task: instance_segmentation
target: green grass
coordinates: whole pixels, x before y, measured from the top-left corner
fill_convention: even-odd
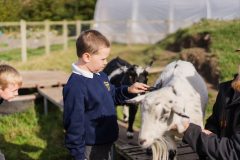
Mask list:
[[[7,43],[0,43],[0,48],[4,48],[9,46],[8,45]]]
[[[21,113],[17,113],[10,115],[0,116],[0,145],[1,151],[5,154],[5,158],[8,160],[44,160],[56,160],[69,158],[67,151],[63,146],[63,140],[62,117],[62,113],[56,109],[57,107],[50,105],[49,112],[47,116],[44,115],[42,109],[43,105],[39,102],[37,106],[32,106],[26,111]]]
[[[0,52],[0,57],[1,61],[8,61],[17,62],[21,61],[21,49],[12,49],[14,50],[4,51]],[[45,49],[44,47],[40,47],[36,49],[27,49],[27,58],[31,60],[31,59],[36,57],[43,56],[45,53]],[[62,45],[58,44],[56,45],[52,45],[50,49],[53,52],[57,51],[61,51],[63,47]],[[73,41],[69,41],[69,47],[73,47]]]
[[[30,109],[23,113],[19,113],[0,117],[0,148],[6,156],[6,159],[11,160],[29,160],[36,159],[43,160],[68,159],[68,153],[63,145],[62,113],[53,106],[49,113],[46,117],[42,112],[43,104],[38,102],[35,106],[30,107]],[[240,48],[240,29],[240,21],[229,21],[225,22],[213,21],[203,21],[194,25],[190,28],[180,30],[174,34],[169,35],[167,38],[153,46],[147,45],[134,45],[112,44],[110,59],[117,56],[121,56],[121,58],[126,59],[133,63],[144,65],[148,63],[154,54],[158,60],[154,64],[154,66],[158,66],[163,61],[171,61],[178,57],[176,56],[171,59],[166,58],[163,53],[166,46],[176,40],[179,35],[184,36],[206,31],[210,32],[212,36],[212,40],[211,51],[218,56],[221,72],[221,81],[230,79],[233,73],[237,72],[237,66],[240,60],[240,56],[233,51],[237,48]],[[75,53],[74,42],[70,42],[69,48],[65,53],[60,45],[53,46],[52,51],[49,55],[44,55],[44,48],[35,49],[28,52],[28,62],[24,63],[21,63],[20,50],[15,50],[0,53],[0,59],[8,62],[19,70],[59,70],[71,73],[71,63],[75,62],[77,58]],[[209,92],[209,103],[207,108],[206,117],[208,117],[211,113],[212,106],[215,100],[215,95]],[[159,74],[149,75],[149,84],[152,85],[158,76]],[[140,127],[140,112],[138,111],[135,123],[135,127]],[[120,119],[122,116],[121,107],[117,107],[118,115]]]

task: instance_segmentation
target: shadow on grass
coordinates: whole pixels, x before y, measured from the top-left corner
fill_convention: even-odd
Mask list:
[[[18,160],[34,160],[26,153],[32,152],[36,152],[41,149],[35,146],[33,146],[26,144],[21,145],[12,143],[6,141],[3,135],[0,135],[0,142],[1,142],[0,146],[1,150],[5,150],[8,152],[6,153],[5,154],[5,159],[8,160],[15,160],[17,156],[18,158]]]
[[[38,118],[38,123],[40,127],[40,131],[38,133],[38,137],[45,141],[46,145],[41,154],[39,157],[39,160],[71,160],[71,158],[68,153],[67,149],[64,146],[64,134],[62,118],[62,113],[57,106],[54,105],[49,102],[48,103],[48,114],[44,115],[43,107],[43,103],[41,102],[37,102],[36,109],[35,107]]]

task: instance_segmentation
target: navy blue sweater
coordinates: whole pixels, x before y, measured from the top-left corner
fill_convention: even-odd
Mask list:
[[[84,155],[85,145],[96,145],[112,143],[117,140],[118,136],[118,127],[116,113],[115,108],[115,104],[120,104],[124,103],[124,100],[131,98],[135,95],[129,94],[127,90],[127,86],[124,86],[117,88],[110,84],[107,75],[102,72],[99,74],[93,74],[93,78],[88,78],[84,76],[74,73],[71,75],[67,83],[64,87],[63,91],[64,105],[64,127],[66,131],[65,139],[65,143],[66,147],[70,150],[70,154],[77,160],[84,160]]]

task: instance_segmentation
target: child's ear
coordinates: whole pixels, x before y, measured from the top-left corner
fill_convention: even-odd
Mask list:
[[[2,87],[0,87],[0,99],[2,94],[3,91]]]
[[[84,54],[83,52],[82,59],[83,61],[87,63],[90,62],[91,56],[92,55],[87,52],[85,52]]]

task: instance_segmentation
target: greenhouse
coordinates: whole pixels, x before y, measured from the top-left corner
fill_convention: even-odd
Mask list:
[[[202,19],[213,19],[228,20],[238,18],[240,17],[240,0],[222,0],[221,3],[217,0],[199,0],[197,1],[189,0],[123,0],[119,1],[113,0],[98,0],[95,8],[95,12],[94,17],[95,23],[94,28],[100,31],[106,35],[110,40],[114,42],[127,43],[154,43],[160,40],[166,36],[166,34],[174,32],[180,28],[186,27]]]

